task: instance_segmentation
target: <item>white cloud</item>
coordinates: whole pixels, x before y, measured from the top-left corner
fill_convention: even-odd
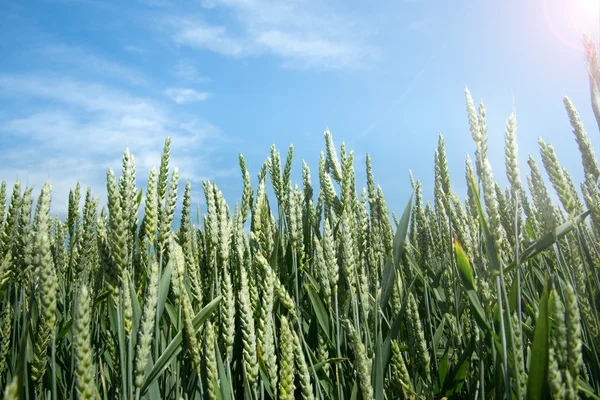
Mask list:
[[[244,51],[244,46],[240,43],[242,39],[231,38],[223,26],[211,26],[198,21],[193,22],[185,19],[180,19],[177,24],[179,28],[174,34],[173,39],[178,44],[183,44],[198,48],[205,48],[221,54],[232,56],[240,56]]]
[[[136,85],[145,83],[146,80],[142,72],[135,69],[113,62],[84,49],[60,44],[51,44],[43,47],[37,50],[38,54],[51,58],[54,63],[74,65],[83,69],[88,73],[92,72],[95,73],[125,81]],[[143,50],[134,46],[127,46],[126,50],[130,52],[143,52]]]
[[[174,72],[175,76],[179,79],[184,81],[191,82],[208,82],[211,80],[204,76],[199,73],[197,68],[192,61],[188,60],[181,60],[175,65]]]
[[[130,53],[143,54],[147,53],[145,49],[138,46],[132,45],[126,45],[125,48],[126,51]]]
[[[207,92],[200,92],[190,88],[167,88],[164,93],[173,101],[178,104],[183,104],[191,102],[196,102],[203,101],[207,99],[209,95]]]
[[[212,0],[203,2],[204,7],[210,9],[224,8],[233,14],[233,23],[226,25],[216,25],[207,23],[203,17],[185,17],[168,19],[175,44],[213,51],[224,55],[236,57],[265,54],[274,54],[282,58],[288,66],[303,67],[337,68],[361,66],[374,57],[376,52],[363,40],[366,35],[365,29],[351,19],[320,6],[311,0],[288,2],[261,0]]]
[[[150,114],[155,111],[146,99],[132,96],[122,90],[111,88],[95,83],[90,83],[60,76],[40,75],[0,75],[0,87],[8,94],[19,96],[30,96],[47,99],[80,107],[88,111],[132,112]]]
[[[284,57],[285,58],[303,62],[308,66],[339,67],[349,66],[356,62],[354,51],[351,47],[316,37],[307,37],[301,38],[292,34],[276,30],[263,32],[256,38],[257,42],[267,46],[271,51]]]
[[[195,187],[193,194],[196,202],[202,198],[200,177],[226,176],[230,170],[215,168],[210,159],[221,141],[221,132],[210,124],[190,118],[158,101],[134,95],[110,86],[57,77],[37,75],[0,75],[0,100],[27,100],[28,108],[0,114],[0,145],[4,150],[3,160],[0,164],[0,177],[10,182],[17,178],[39,189],[47,178],[54,186],[52,212],[64,215],[67,208],[68,190],[80,182],[84,188],[90,186],[93,192],[100,195],[101,204],[105,204],[106,171],[110,166],[119,175],[122,153],[127,146],[136,159],[138,186],[144,187],[151,167],[159,165],[165,137],[172,136],[171,165],[179,167],[182,181],[190,176]]]
[[[147,6],[154,7],[167,7],[172,5],[173,4],[169,1],[165,0],[136,0],[140,3]]]

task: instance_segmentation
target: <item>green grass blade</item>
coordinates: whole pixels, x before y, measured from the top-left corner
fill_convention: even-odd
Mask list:
[[[578,383],[578,388],[580,392],[585,393],[585,395],[594,400],[600,400],[600,398],[596,393],[594,389],[585,381],[580,377]]]
[[[410,223],[410,218],[412,209],[414,192],[410,197],[410,198],[405,208],[402,216],[397,227],[397,230],[394,239],[394,245],[393,249],[394,259],[395,266],[399,265],[402,254],[404,250],[404,245],[409,227]]]
[[[472,269],[469,262],[467,257],[458,240],[455,235],[454,239],[455,249],[457,261],[457,264],[459,275],[464,286],[468,290],[475,290],[476,288]]]
[[[443,383],[443,392],[444,396],[451,397],[456,394],[460,394],[466,379],[470,364],[471,357],[474,349],[474,343],[472,339],[471,341],[460,357],[452,370],[447,374]]]
[[[317,320],[322,330],[325,334],[329,342],[331,342],[331,338],[329,330],[330,324],[328,314],[323,303],[315,290],[312,285],[307,284],[306,287],[311,303],[315,311]]]
[[[132,316],[132,328],[131,339],[134,345],[137,340],[139,325],[140,325],[142,312],[141,308],[135,288],[133,280],[129,280],[131,297],[133,315]]]
[[[384,400],[384,376],[382,354],[382,336],[381,329],[378,329],[378,332],[375,344],[375,350],[374,367],[373,369],[374,373],[373,380],[376,400]]]
[[[233,396],[231,390],[230,381],[226,372],[222,358],[221,353],[217,347],[216,352],[219,378],[221,387],[221,395],[223,400],[232,400]]]
[[[394,239],[393,254],[394,258],[393,263],[388,258],[386,261],[381,284],[382,291],[380,304],[382,311],[386,308],[393,291],[394,282],[396,275],[396,269],[398,268],[403,251],[410,220],[410,216],[413,202],[413,196],[412,194],[406,206],[398,226]]]
[[[31,315],[31,308],[26,314],[24,322],[24,331],[20,340],[18,357],[16,367],[17,384],[18,390],[19,398],[23,398],[23,386],[27,379],[26,380],[27,369],[26,362],[28,350],[32,346],[28,346],[29,333],[31,324],[30,325]],[[32,291],[31,298],[33,299],[35,291],[35,285]]]
[[[550,320],[548,310],[550,291],[551,293],[551,283],[546,280],[540,302],[539,313],[536,323],[534,335],[527,387],[527,400],[542,399],[547,392],[546,388],[547,384],[548,362]]]
[[[56,341],[58,342],[65,336],[70,332],[73,324],[73,319],[70,317],[62,326],[62,327],[58,332],[56,336]],[[110,296],[110,292],[107,290],[97,296],[93,303],[92,308],[93,310],[97,307],[105,300]]]
[[[272,398],[274,398],[273,392],[272,390],[272,386],[267,369],[262,356],[260,354],[258,358],[259,367],[259,371],[262,382],[262,384],[268,395]]]
[[[391,357],[391,343],[397,336],[403,323],[405,322],[405,310],[407,301],[407,294],[403,300],[402,306],[399,312],[395,317],[383,343],[382,352],[382,357],[383,369],[386,370],[388,366],[389,361]],[[406,294],[410,293],[415,284],[417,277],[415,277],[407,289]]]
[[[144,382],[141,389],[141,395],[145,394],[149,386],[161,375],[171,362],[181,351],[181,346],[183,339],[182,331],[179,331],[156,362],[152,369],[145,378]],[[195,330],[198,330],[202,324],[206,321],[211,314],[218,306],[222,298],[221,296],[218,296],[197,313],[193,320],[193,325]]]
[[[491,333],[492,330],[487,320],[486,314],[481,304],[477,294],[474,290],[467,290],[466,292],[470,303],[473,314],[477,322],[481,328]]]
[[[439,363],[438,374],[438,381],[440,382],[440,386],[442,386],[445,380],[449,370],[450,369],[449,360],[450,351],[451,347],[447,346],[441,359]],[[440,391],[443,389],[441,387]]]
[[[583,213],[559,226],[552,232],[545,235],[522,252],[519,262],[521,264],[529,260],[550,247],[559,239],[566,235],[574,229],[576,228],[577,224],[583,221],[590,213],[589,209]],[[512,262],[505,270],[505,272],[511,272],[516,269],[516,263]]]
[[[327,364],[329,364],[340,363],[348,360],[348,358],[331,358],[324,360],[314,364],[315,371],[319,371]]]
[[[169,291],[171,281],[172,265],[170,259],[163,272],[159,285],[160,290],[159,293],[156,320],[159,321],[162,315],[165,305]]]
[[[485,238],[485,245],[490,267],[493,271],[499,271],[501,267],[499,258],[498,257],[498,250],[490,230],[488,220],[482,206],[476,181],[474,176],[470,175],[470,183],[475,202],[476,207],[480,222]]]

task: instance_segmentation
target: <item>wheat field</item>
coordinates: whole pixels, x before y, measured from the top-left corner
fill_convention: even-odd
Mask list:
[[[228,203],[215,183],[203,182],[206,210],[193,212],[190,181],[180,182],[179,170],[170,165],[170,138],[166,139],[159,166],[151,170],[147,187],[137,188],[134,156],[125,150],[119,177],[111,168],[106,176],[107,206],[99,208],[99,200],[78,185],[70,192],[68,214],[64,220],[50,215],[52,189],[50,181],[36,191],[17,181],[10,192],[3,180],[0,192],[0,383],[6,399],[395,399],[484,399],[599,398],[600,380],[600,274],[600,167],[589,138],[572,101],[563,99],[586,178],[578,187],[560,163],[552,146],[539,139],[542,166],[529,156],[527,169],[519,166],[516,117],[510,114],[505,125],[505,168],[493,170],[487,158],[486,110],[465,90],[466,110],[475,151],[473,160],[466,158],[464,177],[453,178],[467,183],[468,195],[462,200],[451,188],[444,139],[440,134],[436,151],[433,202],[425,202],[420,181],[409,177],[413,193],[398,214],[391,213],[366,155],[367,188],[356,188],[354,152],[336,144],[329,130],[324,132],[324,148],[316,171],[303,162],[301,184],[292,183],[293,145],[282,162],[280,151],[273,144],[253,186],[244,158],[240,153],[241,198]],[[587,53],[591,79],[600,74],[595,54]],[[510,184],[502,190],[492,175],[505,173]],[[175,208],[181,205],[181,221],[175,223]]]

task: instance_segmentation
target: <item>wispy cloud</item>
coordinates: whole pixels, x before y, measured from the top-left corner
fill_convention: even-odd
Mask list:
[[[190,118],[186,115],[171,109],[160,101],[135,95],[108,85],[44,75],[0,75],[0,101],[26,99],[31,106],[23,111],[16,110],[12,115],[0,114],[0,144],[5,150],[4,162],[0,166],[0,176],[8,180],[17,178],[39,188],[47,178],[54,185],[53,212],[62,214],[66,211],[68,188],[73,188],[78,181],[84,186],[89,186],[105,201],[105,179],[108,166],[119,172],[122,153],[127,146],[136,158],[139,185],[143,186],[152,166],[160,164],[160,155],[166,136],[172,136],[171,165],[180,167],[182,179],[192,178],[195,183],[195,199],[201,199],[200,180],[209,177],[228,174],[228,169],[221,170],[210,163],[212,153],[219,145],[220,131],[213,125]]]
[[[213,26],[206,24],[199,20],[192,21],[186,18],[178,18],[172,21],[178,26],[173,35],[174,41],[178,44],[182,44],[197,48],[204,48],[222,54],[230,56],[241,56],[245,51],[245,47],[242,42],[244,38],[236,38],[232,37],[226,32],[226,28],[221,26]],[[246,51],[250,49],[246,48]]]
[[[183,104],[191,102],[197,102],[204,101],[208,98],[209,94],[206,92],[200,92],[190,88],[167,88],[164,93],[167,96],[177,104]]]
[[[166,0],[137,0],[139,4],[140,3],[147,6],[156,7],[167,7],[172,5],[170,1]]]
[[[140,54],[146,54],[146,50],[143,48],[138,46],[132,45],[126,45],[124,50],[130,53]]]
[[[120,89],[113,88],[109,89],[106,85],[81,81],[61,76],[43,75],[24,75],[0,75],[0,87],[5,91],[5,95],[11,94],[18,97],[29,96],[47,99],[76,106],[88,111],[95,111],[133,113],[145,113],[149,114],[155,111],[148,101],[142,98],[133,96]]]
[[[296,35],[278,30],[264,31],[256,38],[257,42],[267,47],[272,51],[288,60],[303,62],[308,66],[314,66],[318,65],[332,68],[352,65],[358,61],[356,51],[350,44],[336,43],[330,40],[317,38],[303,38]]]
[[[252,55],[273,54],[283,59],[286,65],[296,67],[339,68],[362,66],[376,56],[374,49],[364,39],[367,30],[349,17],[321,7],[311,1],[285,2],[274,2],[266,0],[214,0],[202,2],[205,8],[229,12],[233,18],[229,24],[216,24],[207,22],[204,17],[184,17],[168,18],[167,23],[170,27],[173,41],[178,45],[184,45],[200,49],[205,49],[228,56],[241,57]]]
[[[119,79],[136,85],[145,83],[146,79],[143,73],[133,68],[127,67],[104,58],[90,51],[81,48],[59,44],[49,44],[37,49],[37,53],[44,57],[50,58],[54,64],[69,65],[74,66],[89,73],[99,74]],[[132,52],[142,52],[143,50],[134,46],[127,46],[126,50]]]
[[[420,32],[426,31],[431,25],[432,23],[432,19],[430,18],[423,18],[412,21],[409,25],[409,29]]]
[[[178,61],[174,68],[174,75],[180,80],[188,82],[206,82],[210,81],[210,79],[200,74],[197,68],[193,62],[186,59]]]

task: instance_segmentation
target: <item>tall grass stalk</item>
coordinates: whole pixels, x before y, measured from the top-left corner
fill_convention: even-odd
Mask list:
[[[102,208],[89,189],[81,206],[81,184],[69,192],[67,218],[50,218],[50,184],[45,183],[33,208],[33,188],[23,188],[17,180],[9,197],[5,181],[0,184],[0,313],[3,319],[0,337],[0,382],[7,398],[198,399],[391,399],[532,398],[550,393],[557,397],[597,399],[600,388],[600,275],[596,265],[600,255],[600,171],[592,142],[571,99],[563,99],[575,140],[571,147],[580,151],[585,180],[576,187],[575,173],[560,166],[561,151],[540,139],[540,155],[528,156],[527,188],[521,182],[514,110],[507,119],[504,138],[507,188],[495,181],[488,153],[488,130],[485,105],[466,90],[466,118],[473,141],[465,166],[467,193],[462,200],[453,189],[465,184],[453,182],[443,136],[439,135],[434,155],[433,193],[427,193],[428,182],[410,177],[411,198],[400,221],[396,216],[398,204],[387,203],[370,155],[365,155],[365,189],[354,167],[354,151],[336,143],[330,130],[324,132],[324,150],[320,153],[318,180],[313,189],[308,163],[302,162],[302,186],[294,183],[294,146],[289,147],[284,165],[275,143],[266,152],[266,160],[257,171],[258,184],[254,192],[250,164],[239,154],[244,189],[234,211],[215,182],[203,181],[205,208],[198,206],[197,225],[192,222],[192,178],[178,197],[180,170],[171,166],[171,137],[165,140],[159,166],[151,169],[145,195],[143,219],[137,224],[142,195],[136,186],[135,157],[126,149],[119,178],[111,168],[106,175],[107,204]],[[591,56],[591,76],[600,76],[600,64]],[[177,202],[182,197],[181,224],[174,224]]]

